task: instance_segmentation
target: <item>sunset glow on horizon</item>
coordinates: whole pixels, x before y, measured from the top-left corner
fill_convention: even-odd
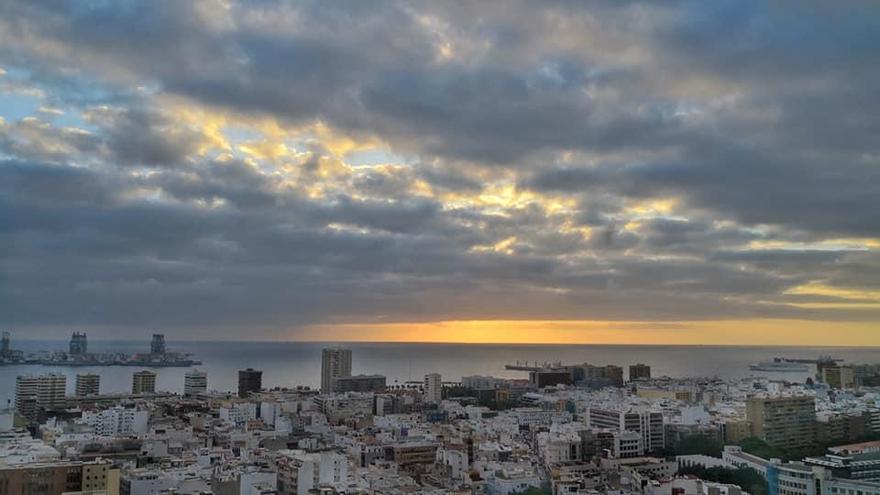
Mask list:
[[[702,345],[843,346],[880,346],[880,333],[873,323],[819,322],[800,320],[743,320],[739,321],[665,322],[531,321],[448,321],[420,323],[321,325],[298,331],[294,340],[320,342],[367,342],[501,344],[585,344],[608,345]]]

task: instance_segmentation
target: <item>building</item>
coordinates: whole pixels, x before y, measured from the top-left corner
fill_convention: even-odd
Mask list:
[[[151,342],[151,354],[162,354],[166,353],[165,337],[164,334],[153,334]]]
[[[865,438],[872,433],[870,426],[871,415],[866,411],[859,414],[846,414],[838,413],[818,415],[816,425],[816,441],[822,445],[828,445],[843,444],[855,442]]]
[[[218,495],[277,495],[277,475],[275,471],[267,467],[252,466],[244,470],[235,468],[217,470],[212,477],[211,484],[211,493]]]
[[[630,365],[629,368],[629,381],[647,380],[651,380],[651,367],[647,365],[639,363],[640,364]]]
[[[463,376],[461,379],[461,383],[462,387],[477,390],[485,390],[498,388],[503,384],[503,380],[491,376],[473,375],[470,376]]]
[[[808,466],[801,462],[789,462],[783,463],[774,459],[770,463],[767,467],[768,495],[814,495],[820,492],[820,482],[814,472],[812,467]]]
[[[229,407],[223,407],[218,410],[218,417],[223,420],[229,422],[237,428],[244,428],[247,422],[258,419],[259,416],[256,402],[243,402],[229,405]]]
[[[869,482],[832,477],[832,478],[821,481],[821,495],[880,495],[880,483],[873,482]]]
[[[645,452],[643,439],[638,432],[630,431],[618,431],[613,433],[611,453],[614,457],[619,459],[636,458],[644,456]]]
[[[640,436],[643,450],[647,453],[654,452],[664,448],[665,442],[665,431],[662,412],[635,408],[623,409],[605,408],[589,408],[587,411],[589,427],[609,429],[619,432],[634,432]]]
[[[880,484],[876,480],[877,463],[868,458],[850,463],[849,454],[862,455],[872,455],[870,445],[878,442],[864,443],[831,448],[825,457],[809,457],[802,461],[783,462],[778,459],[766,459],[743,452],[741,448],[736,446],[724,446],[723,460],[736,467],[753,469],[767,480],[767,495],[880,495]]]
[[[442,400],[442,388],[441,375],[437,373],[432,373],[430,374],[426,374],[424,378],[424,398],[426,403],[433,404],[439,404]]]
[[[58,373],[50,373],[45,375],[35,376],[29,375],[17,377],[16,382],[15,408],[19,415],[28,421],[36,421],[39,409],[46,410],[58,409],[66,407],[66,376]]]
[[[523,492],[531,488],[538,489],[543,485],[543,481],[539,473],[531,466],[518,465],[514,467],[506,467],[497,471],[490,473],[486,481],[486,492],[495,495],[510,495]]]
[[[347,393],[343,394],[324,394],[313,397],[313,402],[319,412],[325,415],[330,419],[344,419],[359,416],[368,416],[372,414],[374,409],[374,395],[361,393]]]
[[[11,339],[10,334],[7,330],[2,333],[2,339],[0,339],[0,355],[5,356],[9,355],[12,351],[11,346]]]
[[[866,365],[857,365],[853,366],[853,370],[856,382],[856,386],[875,387],[880,386],[880,364],[868,364]]]
[[[116,407],[99,410],[87,410],[82,412],[82,421],[93,428],[96,434],[101,436],[112,437],[123,435],[145,434],[148,430],[149,418],[149,411],[133,408],[125,408],[118,406]]]
[[[119,493],[123,495],[139,495],[178,494],[182,493],[189,494],[200,494],[211,493],[211,487],[210,480],[184,468],[174,468],[158,469],[151,467],[127,469],[122,473]]]
[[[277,494],[282,495],[306,495],[312,493],[318,493],[319,486],[343,483],[348,480],[348,462],[344,455],[332,451],[308,452],[300,450],[279,450],[277,462]]]
[[[155,393],[156,389],[156,373],[146,370],[133,373],[132,384],[132,394],[140,394]]]
[[[334,390],[333,381],[338,378],[350,377],[352,368],[352,353],[350,349],[336,348],[326,348],[322,350],[321,390],[321,393],[328,393]]]
[[[567,385],[572,383],[572,373],[568,370],[553,370],[548,369],[544,370],[537,370],[529,372],[529,382],[531,386],[541,388],[563,384]]]
[[[770,461],[754,455],[744,452],[740,446],[728,445],[724,447],[722,454],[722,460],[727,463],[740,469],[751,469],[759,473],[762,477],[766,478],[768,473],[768,469]]]
[[[0,466],[0,490],[5,494],[30,495],[60,495],[68,493],[118,493],[118,477],[113,475],[119,471],[112,470],[109,462],[102,460],[97,460],[91,462],[69,461],[59,461],[44,463],[33,463],[17,466]]]
[[[436,459],[436,454],[439,447],[438,443],[428,442],[406,442],[397,444],[389,445],[384,446],[386,460],[395,462],[400,468],[406,468],[415,465],[432,465]]]
[[[729,419],[724,424],[724,443],[728,445],[738,445],[743,440],[751,436],[751,425],[746,419]]]
[[[262,388],[262,371],[249,368],[238,371],[238,393],[239,397],[247,397],[252,393],[259,392]]]
[[[66,376],[59,373],[49,373],[39,377],[39,382],[37,394],[37,406],[46,409],[57,409],[66,407]]]
[[[184,377],[184,396],[194,396],[199,394],[203,394],[207,392],[207,373],[199,370],[191,370],[186,373]]]
[[[87,354],[88,350],[87,339],[86,333],[74,332],[72,335],[69,345],[69,355],[82,355]]]
[[[16,382],[15,409],[17,414],[28,421],[35,421],[37,414],[37,392],[39,384],[39,377],[27,375],[17,377]]]
[[[658,387],[644,386],[638,385],[636,391],[636,396],[642,398],[653,400],[666,399],[688,402],[696,402],[696,392],[693,388],[683,387],[668,387],[664,388]]]
[[[822,381],[832,388],[837,389],[849,389],[854,388],[856,384],[854,368],[851,366],[843,366],[835,365],[822,368],[821,377]]]
[[[682,441],[686,441],[690,439],[701,438],[722,445],[724,444],[724,426],[722,423],[694,424],[686,424],[675,422],[665,424],[665,445],[668,450],[676,450],[680,445]]]
[[[384,392],[386,388],[386,377],[383,375],[375,374],[373,375],[358,375],[346,377],[341,377],[334,379],[334,391],[339,392]]]
[[[579,382],[588,387],[594,389],[606,387],[622,387],[624,383],[623,376],[624,372],[623,368],[616,365],[596,366],[586,363],[580,366],[576,366],[571,369],[573,382]]]
[[[861,481],[880,482],[880,441],[874,441],[855,444],[843,445],[829,448],[826,454],[820,457],[810,457],[803,459],[807,465],[820,466],[829,470],[835,478],[841,478]]]
[[[779,397],[753,397],[748,400],[746,409],[747,419],[751,426],[751,435],[765,441],[772,446],[788,450],[806,449],[813,446],[816,436],[816,417],[815,398],[808,396],[783,396]]]
[[[87,374],[77,374],[76,378],[75,393],[76,397],[82,397],[94,395],[99,395],[100,391],[100,375],[89,373]]]

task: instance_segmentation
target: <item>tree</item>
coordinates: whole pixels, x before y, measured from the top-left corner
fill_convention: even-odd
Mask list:
[[[770,459],[775,458],[787,460],[789,456],[784,450],[771,446],[761,439],[754,437],[750,437],[742,440],[740,446],[744,452],[766,459]]]
[[[717,457],[721,456],[723,449],[722,443],[710,437],[703,435],[691,435],[682,437],[678,443],[667,452],[668,455],[695,455],[699,454]]]
[[[548,488],[544,487],[538,488],[531,487],[521,492],[518,492],[514,495],[551,495],[552,491]]]

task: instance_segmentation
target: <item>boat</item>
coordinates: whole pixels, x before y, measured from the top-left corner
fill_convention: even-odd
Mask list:
[[[805,372],[809,371],[809,366],[806,364],[786,361],[782,359],[777,358],[770,362],[760,362],[749,366],[752,371],[779,372]]]

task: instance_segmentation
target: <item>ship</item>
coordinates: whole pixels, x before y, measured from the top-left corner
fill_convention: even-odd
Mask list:
[[[752,371],[775,372],[805,372],[809,371],[809,366],[806,364],[795,362],[790,362],[776,357],[773,362],[760,362],[749,366]]]

